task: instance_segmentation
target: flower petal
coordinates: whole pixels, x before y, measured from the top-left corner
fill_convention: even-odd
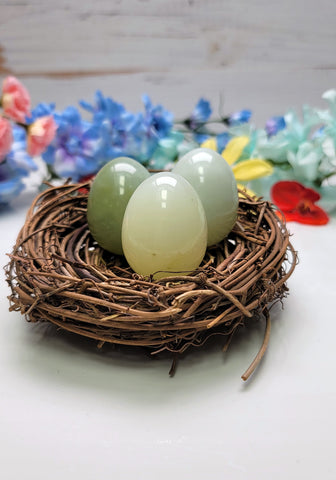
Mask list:
[[[249,137],[245,136],[240,136],[230,140],[226,146],[226,147],[222,153],[223,158],[226,160],[229,165],[231,165],[237,161],[240,157],[244,149],[247,145],[249,142]]]
[[[240,190],[247,194],[249,196],[253,198],[257,198],[257,196],[255,192],[245,186],[246,185],[241,184],[237,184],[238,189],[238,194],[240,198],[245,198],[245,196],[240,191]]]
[[[291,221],[295,221],[302,224],[311,225],[324,225],[329,222],[329,218],[326,212],[322,209],[316,205],[312,205],[309,210],[303,214],[299,211],[295,210],[291,212],[283,212],[287,222]]]
[[[304,193],[305,187],[299,183],[294,181],[278,181],[271,189],[271,196],[272,200],[284,213],[289,212],[296,208]]]
[[[306,187],[303,193],[302,198],[302,199],[307,200],[311,202],[315,202],[321,199],[320,194],[316,191],[310,188],[308,188]]]
[[[272,165],[268,162],[264,160],[255,158],[256,159],[251,159],[243,161],[233,166],[232,169],[237,181],[245,181],[254,180],[258,178],[270,175],[273,171]]]
[[[200,146],[202,148],[207,148],[212,150],[217,151],[217,142],[215,137],[210,137],[204,141]]]

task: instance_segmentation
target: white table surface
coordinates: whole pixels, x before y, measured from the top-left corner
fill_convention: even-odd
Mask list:
[[[0,480],[130,480],[223,480],[335,479],[336,384],[335,379],[336,353],[336,215],[326,227],[312,227],[291,223],[292,241],[299,254],[300,262],[288,283],[290,294],[284,302],[284,309],[276,308],[272,311],[272,329],[269,347],[261,365],[246,384],[240,378],[258,350],[263,338],[263,325],[248,328],[234,339],[228,352],[223,355],[220,341],[187,354],[179,364],[175,378],[169,378],[170,359],[152,359],[127,351],[98,351],[93,343],[66,335],[47,325],[28,324],[19,313],[8,313],[8,288],[1,269],[0,296]],[[282,2],[238,0],[218,0],[181,2],[100,0],[91,3],[78,0],[19,2],[5,0],[1,3],[0,42],[0,75],[13,74],[21,78],[29,89],[34,103],[56,101],[58,109],[82,99],[91,100],[97,88],[136,111],[141,109],[140,95],[145,92],[181,118],[188,115],[200,96],[208,98],[217,110],[220,94],[225,98],[225,112],[246,108],[252,108],[254,121],[261,127],[270,115],[281,114],[291,107],[298,109],[304,102],[314,106],[324,105],[320,98],[324,90],[335,87],[335,1],[289,0]],[[0,242],[1,264],[5,265],[31,199],[25,197],[0,215]]]
[[[262,342],[263,324],[248,328],[233,341],[228,353],[222,354],[220,341],[201,350],[190,351],[180,362],[174,379],[168,376],[170,359],[152,359],[130,352],[98,351],[93,343],[63,334],[52,327],[27,323],[19,313],[8,313],[8,286],[1,280],[0,365],[0,470],[5,480],[79,478],[85,480],[100,478],[141,479],[217,479],[274,478],[334,479],[336,472],[334,460],[336,419],[335,414],[336,391],[335,374],[336,353],[335,292],[335,258],[336,218],[324,227],[310,227],[293,223],[289,225],[293,243],[299,254],[300,262],[289,281],[290,295],[284,302],[284,309],[275,308],[272,314],[272,333],[268,350],[259,368],[248,382],[244,383],[240,378]],[[9,253],[24,219],[26,208],[24,201],[0,217],[0,251]],[[2,254],[2,264],[7,262]]]

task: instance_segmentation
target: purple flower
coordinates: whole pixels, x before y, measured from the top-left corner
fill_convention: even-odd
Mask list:
[[[286,128],[286,124],[285,120],[283,116],[273,116],[266,122],[265,129],[269,137],[275,135],[280,131]]]
[[[47,149],[42,156],[46,163],[51,166],[56,174],[60,177],[71,177],[73,181],[77,181],[84,176],[96,173],[102,165],[102,136],[100,126],[83,120],[75,107],[68,107],[61,113],[55,113],[54,117],[58,127],[55,137]]]

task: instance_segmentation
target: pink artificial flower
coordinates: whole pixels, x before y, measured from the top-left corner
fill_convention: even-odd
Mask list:
[[[19,80],[12,76],[9,76],[4,79],[3,83],[2,96],[2,106],[5,114],[15,121],[23,123],[25,122],[25,117],[30,115],[30,97],[27,89],[23,86]]]
[[[27,151],[29,155],[34,156],[40,155],[52,141],[55,135],[57,127],[55,122],[52,116],[45,116],[39,118],[33,123],[28,127],[27,146]]]
[[[9,121],[0,116],[0,163],[4,160],[9,151],[10,151],[13,140],[12,130],[11,125]]]

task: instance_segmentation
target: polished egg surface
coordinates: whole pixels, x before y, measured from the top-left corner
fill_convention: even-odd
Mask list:
[[[138,186],[146,179],[150,176],[146,168],[138,162],[128,157],[120,157],[110,161],[99,171],[94,180],[91,187],[88,200],[87,217],[89,229],[93,237],[101,247],[116,254],[123,254],[121,238],[121,233],[122,223],[126,207],[130,198]]]
[[[204,209],[198,195],[188,181],[177,174],[163,172],[151,176],[140,184],[130,199],[125,212],[122,228],[122,243],[125,256],[132,269],[139,274],[146,276],[153,275],[154,280],[167,276],[188,274],[200,265],[205,253],[207,238],[207,225]]]
[[[236,181],[231,168],[221,155],[212,150],[204,148],[197,148],[187,153],[177,162],[172,171],[186,178],[194,188],[198,194],[202,202],[206,215],[208,227],[208,238],[207,242],[208,246],[214,245],[224,239],[232,229],[236,221],[238,205],[238,194]]]

